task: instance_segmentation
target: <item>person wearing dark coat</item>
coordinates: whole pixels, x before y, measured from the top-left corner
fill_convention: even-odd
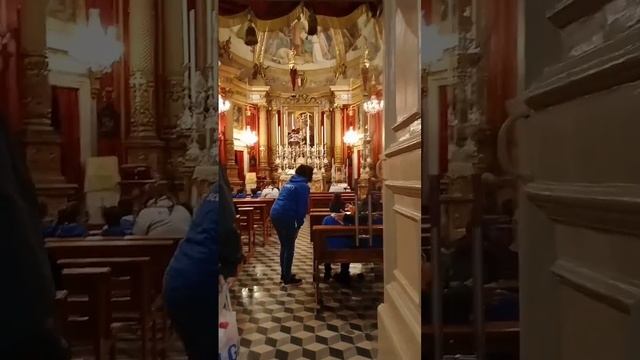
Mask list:
[[[218,289],[215,283],[226,281],[236,276],[238,267],[243,259],[239,233],[234,224],[235,215],[229,183],[224,170],[220,168],[220,178],[198,208],[187,235],[176,251],[165,273],[164,288],[164,297],[167,310],[176,331],[180,337],[190,360],[209,360],[218,358],[218,349],[216,340],[218,325]]]
[[[0,238],[0,281],[3,295],[0,299],[0,318],[2,322],[0,329],[0,359],[25,360],[61,360],[70,358],[68,347],[60,335],[54,322],[55,287],[50,265],[44,245],[38,202],[34,185],[30,177],[20,145],[14,142],[15,137],[9,134],[4,117],[0,119],[0,196],[0,228],[4,230]]]

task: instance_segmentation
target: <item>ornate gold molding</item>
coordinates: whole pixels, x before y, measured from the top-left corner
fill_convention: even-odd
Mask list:
[[[131,113],[131,137],[142,137],[155,136],[155,111],[153,105],[153,96],[154,82],[145,78],[142,71],[133,72],[130,80],[132,108]]]

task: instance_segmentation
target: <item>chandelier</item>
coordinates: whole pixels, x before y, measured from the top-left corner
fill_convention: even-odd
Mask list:
[[[250,130],[252,129],[248,126],[240,135],[239,140],[243,143],[248,147],[253,147],[251,146],[255,145],[258,140],[258,138],[255,132]]]
[[[113,63],[117,61],[122,55],[124,48],[122,43],[117,40],[117,31],[114,26],[110,26],[105,30],[102,25],[100,19],[100,9],[89,9],[89,17],[86,25],[78,25],[72,38],[69,54],[85,65],[92,71],[98,73],[102,73],[109,72]]]
[[[219,112],[222,113],[223,113],[229,110],[231,106],[230,102],[224,98],[220,95],[218,97],[218,102]]]
[[[363,135],[358,132],[357,132],[351,127],[345,134],[343,138],[344,143],[348,146],[352,146],[356,145],[361,139]]]
[[[366,113],[370,114],[374,114],[379,112],[383,110],[384,106],[384,104],[383,100],[379,99],[375,96],[371,96],[371,98],[363,104],[364,109]]]

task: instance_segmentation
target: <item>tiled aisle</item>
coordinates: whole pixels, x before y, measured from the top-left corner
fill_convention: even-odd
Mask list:
[[[271,359],[376,359],[377,323],[377,307],[383,300],[382,269],[369,265],[361,266],[353,263],[351,272],[354,277],[350,289],[345,289],[333,281],[321,285],[322,294],[325,304],[325,310],[315,315],[315,295],[312,280],[312,249],[309,237],[309,228],[305,226],[300,232],[296,245],[293,272],[304,281],[302,286],[285,289],[279,283],[279,244],[275,236],[268,247],[262,247],[260,238],[254,258],[245,265],[232,292],[232,297],[241,334],[241,347],[240,360]]]

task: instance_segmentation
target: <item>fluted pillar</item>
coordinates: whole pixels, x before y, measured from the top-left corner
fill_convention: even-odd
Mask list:
[[[238,166],[235,161],[235,154],[233,134],[233,119],[229,117],[224,130],[225,138],[225,151],[227,159],[226,163],[227,163],[226,167],[229,180],[233,187],[239,187],[242,183],[238,176]],[[233,104],[229,112],[229,113],[234,114],[235,107],[239,105]]]
[[[24,0],[21,5],[20,18],[21,23],[20,40],[20,51],[22,56],[21,97],[21,105],[24,135],[26,147],[26,160],[39,195],[49,206],[50,211],[54,212],[65,204],[67,198],[77,190],[77,185],[67,184],[62,174],[61,167],[61,151],[59,134],[51,127],[51,115],[52,93],[48,78],[49,66],[46,51],[46,34],[47,0]]]
[[[334,109],[334,123],[333,127],[334,135],[334,158],[336,167],[343,166],[343,125],[342,127],[343,119],[343,115],[342,108],[338,108]]]
[[[150,165],[155,172],[162,174],[164,169],[161,169],[162,159],[162,143],[158,140],[155,94],[155,54],[156,32],[154,0],[137,0],[129,2],[129,43],[130,77],[129,81],[131,110],[130,119],[130,134],[127,143],[127,159],[129,163],[144,163]]]
[[[162,2],[163,10],[163,24],[162,28],[163,48],[163,88],[164,92],[163,97],[162,112],[162,132],[166,137],[173,135],[177,123],[182,113],[183,108],[184,86],[184,70],[183,47],[188,44],[183,44],[182,31],[183,27],[182,20],[182,1],[165,0]]]
[[[259,120],[258,118],[259,127],[259,175],[264,176],[269,176],[268,148],[268,136],[269,120],[267,117],[267,108],[265,105],[261,105],[259,109]]]

